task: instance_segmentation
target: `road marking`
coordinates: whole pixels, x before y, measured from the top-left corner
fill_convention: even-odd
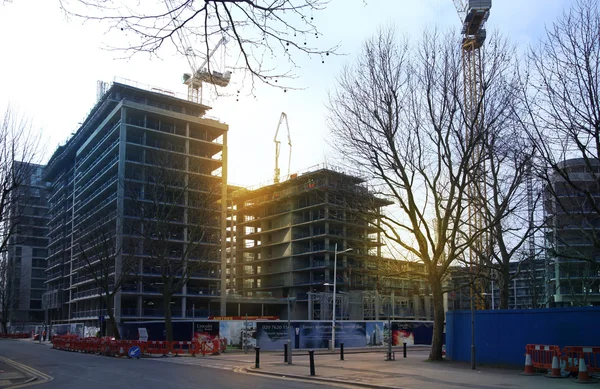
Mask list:
[[[236,366],[224,365],[220,364],[218,365],[216,364],[204,363],[197,359],[189,359],[147,359],[145,360],[179,364],[191,366],[199,366],[203,367],[210,368],[225,370],[234,370]]]
[[[44,383],[54,380],[52,379],[54,378],[46,374],[29,366],[20,363],[0,356],[0,360],[12,366],[21,371],[33,376],[36,381],[26,382],[22,384],[11,386],[11,389],[21,388]]]

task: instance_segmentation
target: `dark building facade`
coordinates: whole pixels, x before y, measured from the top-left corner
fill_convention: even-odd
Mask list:
[[[560,172],[554,172],[551,178],[551,183],[546,186],[545,191],[546,244],[548,261],[548,276],[549,294],[556,306],[571,306],[600,305],[600,160],[569,159],[562,163]]]
[[[108,313],[100,297],[103,292],[92,271],[107,263],[112,290],[118,285],[112,308],[117,321],[164,318],[166,304],[170,304],[173,318],[192,317],[192,306],[200,316],[219,311],[222,287],[221,233],[224,228],[226,165],[227,124],[204,117],[210,107],[163,93],[114,82],[99,100],[77,132],[54,153],[47,165],[44,178],[51,182],[47,283],[44,304],[52,322],[83,322],[93,324]],[[176,263],[195,266],[168,302],[162,297],[165,269]],[[104,238],[101,243],[110,243],[109,253],[99,251],[98,238]]]
[[[252,190],[239,190],[233,193],[233,203],[235,210],[235,229],[236,254],[233,269],[232,295],[228,296],[228,312],[236,312],[236,301],[251,311],[252,303],[256,309],[252,314],[287,316],[287,301],[293,301],[290,314],[296,319],[327,319],[332,317],[334,273],[336,273],[336,318],[341,319],[375,319],[394,314],[389,306],[396,306],[396,316],[413,316],[426,306],[413,298],[423,289],[424,282],[383,274],[381,264],[386,261],[383,257],[381,231],[378,227],[382,208],[392,203],[375,196],[369,191],[363,179],[327,167],[298,174],[294,174],[286,181]],[[333,268],[337,258],[337,272]]]
[[[13,305],[11,311],[11,325],[16,326],[21,323],[42,322],[46,319],[42,305],[42,296],[45,291],[47,242],[48,228],[48,210],[47,206],[48,184],[42,179],[44,166],[30,163],[15,162],[15,169],[24,180],[10,195],[10,216],[7,222],[15,225],[8,228],[12,231],[7,249],[7,259],[9,263],[12,290],[10,294],[13,300]]]

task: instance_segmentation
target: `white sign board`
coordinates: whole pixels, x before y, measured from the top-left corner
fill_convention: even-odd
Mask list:
[[[148,334],[146,328],[138,328],[138,340],[143,341],[147,341],[148,339]]]

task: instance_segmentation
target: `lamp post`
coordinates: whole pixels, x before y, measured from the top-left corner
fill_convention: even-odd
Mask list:
[[[192,304],[192,336],[191,340],[194,341],[195,337],[195,304]]]
[[[340,254],[351,251],[352,247],[339,252],[337,250],[338,245],[336,242],[334,249],[334,268],[333,291],[333,301],[332,324],[332,339],[331,337],[332,345],[332,349],[335,350],[335,333],[336,311],[336,296],[337,274],[337,255]]]

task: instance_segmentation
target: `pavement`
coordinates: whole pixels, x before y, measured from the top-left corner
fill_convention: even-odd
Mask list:
[[[402,358],[402,351],[396,351],[396,360],[385,361],[385,350],[357,353],[345,354],[345,360],[340,360],[339,354],[315,354],[315,377],[310,375],[308,352],[296,353],[293,358],[293,364],[289,365],[283,362],[283,357],[280,352],[280,362],[275,362],[272,357],[265,358],[258,369],[253,365],[244,367],[244,371],[248,373],[323,382],[335,385],[349,385],[368,388],[420,389],[459,388],[503,389],[510,388],[557,389],[582,388],[575,378],[553,379],[540,374],[535,376],[521,376],[521,369],[499,368],[480,366],[475,370],[471,369],[470,364],[450,361],[438,362],[426,362],[429,350],[415,349],[408,349],[407,358]]]
[[[350,349],[345,351],[345,360],[340,360],[339,351],[334,353],[323,350],[317,350],[314,355],[315,367],[315,376],[310,375],[308,350],[294,350],[293,364],[288,364],[283,361],[283,351],[261,351],[259,368],[255,367],[255,350],[245,353],[238,351],[231,351],[215,356],[193,357],[143,358],[154,363],[167,363],[227,370],[243,374],[260,375],[265,378],[303,381],[330,387],[413,389],[463,388],[500,389],[512,388],[559,389],[582,388],[575,378],[553,379],[540,374],[533,376],[521,376],[522,368],[502,368],[480,365],[473,371],[468,363],[448,361],[440,362],[426,362],[429,352],[429,347],[408,347],[407,358],[402,358],[402,349],[395,349],[395,360],[385,361],[386,349]],[[600,387],[597,383],[591,387]]]
[[[36,380],[37,376],[30,371],[27,367],[6,358],[0,356],[0,388],[7,388],[25,384]]]

